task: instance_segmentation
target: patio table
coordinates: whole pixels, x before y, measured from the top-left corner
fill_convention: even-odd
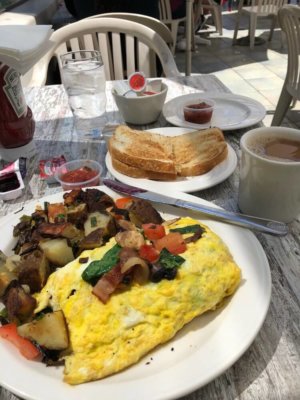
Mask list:
[[[300,336],[299,332],[300,322],[300,253],[299,244],[300,222],[299,218],[290,224],[290,231],[287,236],[279,237],[255,233],[267,256],[270,266],[272,278],[272,294],[270,307],[264,324],[250,347],[233,366],[210,383],[194,392],[181,398],[183,400],[250,400],[254,399],[271,400],[295,400],[300,398]],[[56,185],[49,186],[40,180],[38,174],[38,160],[59,155],[63,153],[67,159],[86,158],[97,159],[103,162],[106,150],[105,143],[96,137],[79,136],[74,133],[72,115],[68,105],[66,93],[61,85],[26,89],[26,98],[35,115],[36,123],[35,141],[38,153],[28,163],[28,172],[25,180],[26,188],[22,197],[13,201],[1,203],[0,216],[8,218],[7,214],[20,209],[29,201],[62,190]],[[169,88],[167,100],[183,94],[201,90],[220,93],[230,91],[213,75],[201,75],[165,80]],[[239,167],[227,180],[214,187],[194,194],[230,210],[237,211],[237,196]],[[123,122],[110,93],[112,83],[108,82],[107,123],[114,124]],[[244,130],[226,132],[226,138],[239,156],[239,140]],[[15,396],[4,388],[0,388],[0,400],[16,400]],[[152,128],[170,126],[162,115],[156,123],[142,128]],[[0,360],[0,368],[7,368]],[[44,391],[49,391],[52,387],[47,387]]]

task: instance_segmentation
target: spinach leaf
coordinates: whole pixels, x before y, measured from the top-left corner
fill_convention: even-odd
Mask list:
[[[170,229],[170,232],[178,232],[182,234],[193,233],[195,233],[199,231],[200,229],[202,232],[202,234],[205,230],[198,224],[194,224],[196,225],[191,225],[183,227],[181,227]]]
[[[112,269],[118,263],[119,259],[119,254],[121,250],[121,246],[117,244],[105,253],[101,260],[96,260],[91,262],[85,270],[83,271],[82,276],[83,280],[94,285],[98,281],[101,276]]]
[[[184,258],[178,255],[175,255],[171,253],[165,248],[163,248],[160,254],[160,259],[159,257],[158,264],[159,264],[165,268],[169,269],[173,268],[177,268],[181,266],[185,260]]]

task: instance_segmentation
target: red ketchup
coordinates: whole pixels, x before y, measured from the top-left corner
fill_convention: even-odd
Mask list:
[[[99,173],[99,172],[90,168],[86,166],[83,167],[79,168],[65,173],[60,177],[61,181],[67,183],[82,183],[83,187],[86,182],[91,180],[96,177]],[[92,182],[92,185],[96,185],[99,184],[100,180],[98,178],[96,183],[96,180]]]
[[[12,68],[0,62],[0,132],[0,147],[8,148],[16,148],[28,144],[33,138],[35,127],[35,121],[34,121],[31,109],[27,106],[22,87],[19,73]]]
[[[204,102],[201,102],[201,103],[189,105],[184,107],[184,119],[189,122],[199,124],[204,124],[210,122],[211,118],[212,118],[213,108],[211,105]]]

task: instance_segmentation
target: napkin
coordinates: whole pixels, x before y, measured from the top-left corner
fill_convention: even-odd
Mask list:
[[[8,65],[16,70],[21,74],[25,74],[44,55],[54,44],[49,39],[53,31],[51,25],[0,25],[0,61]]]

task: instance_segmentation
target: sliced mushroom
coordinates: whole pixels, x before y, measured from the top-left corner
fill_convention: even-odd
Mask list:
[[[137,249],[138,250],[144,243],[145,245],[145,240],[143,236],[140,232],[136,231],[126,231],[122,232],[119,232],[115,237],[116,241],[121,247],[125,247]]]

